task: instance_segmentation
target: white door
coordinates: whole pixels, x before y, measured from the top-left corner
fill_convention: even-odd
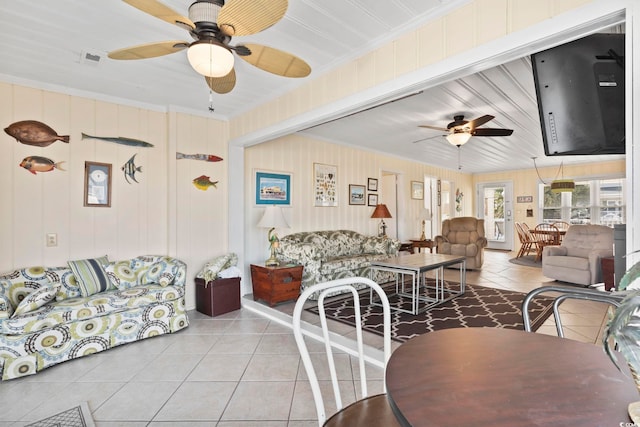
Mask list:
[[[513,186],[511,182],[502,182],[498,183],[486,183],[478,184],[477,193],[477,218],[484,218],[485,236],[488,241],[488,248],[492,249],[507,250],[513,250],[514,243],[513,204]]]

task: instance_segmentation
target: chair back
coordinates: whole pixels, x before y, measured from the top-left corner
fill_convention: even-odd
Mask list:
[[[327,417],[323,398],[317,374],[310,356],[305,339],[314,338],[323,342],[337,410],[340,411],[343,407],[336,370],[336,366],[333,348],[338,348],[341,353],[345,351],[357,357],[360,377],[361,399],[368,395],[365,367],[366,356],[364,351],[363,332],[361,316],[361,300],[375,298],[373,293],[382,306],[383,312],[383,363],[385,368],[391,354],[390,309],[388,298],[381,287],[370,279],[362,277],[353,277],[338,279],[313,285],[306,288],[297,300],[293,314],[293,332],[311,388],[316,408],[319,425],[322,426]],[[343,291],[347,298],[353,298],[356,335],[356,350],[349,349],[337,342],[341,336],[329,331],[325,310],[325,297]],[[318,292],[317,301],[322,332],[322,336],[314,336],[309,330],[304,328],[301,316],[308,298]]]
[[[518,222],[515,222],[515,227],[520,243],[523,244],[527,243],[527,240],[525,231],[523,228],[522,224]]]
[[[560,245],[560,234],[559,230],[555,225],[547,223],[543,223],[536,225],[533,234],[537,243],[542,246],[549,245]]]

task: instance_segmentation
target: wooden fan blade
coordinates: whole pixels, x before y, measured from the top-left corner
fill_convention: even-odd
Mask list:
[[[144,12],[171,24],[177,25],[183,28],[192,29],[196,27],[190,19],[179,14],[167,6],[155,0],[122,0],[126,3]]]
[[[303,60],[289,53],[273,48],[261,45],[253,44],[244,45],[251,50],[251,54],[246,56],[239,56],[244,60],[253,65],[265,71],[281,76],[298,78],[308,76],[311,71],[310,66]]]
[[[243,36],[257,33],[264,30],[278,22],[285,15],[288,5],[288,0],[232,0],[223,6],[218,15],[218,26],[224,33],[230,36]]]
[[[109,58],[117,60],[133,60],[144,59],[162,56],[174,53],[182,50],[188,47],[190,43],[180,40],[172,40],[174,41],[155,42],[116,50],[108,53]]]
[[[215,92],[219,94],[224,94],[229,92],[235,87],[236,81],[236,74],[234,68],[225,76],[216,78],[210,77],[205,77],[208,86]]]
[[[491,128],[478,128],[471,131],[472,135],[477,136],[508,136],[513,133],[513,129]]]
[[[490,115],[485,115],[468,122],[464,127],[467,127],[472,130],[495,118],[494,116]]]
[[[425,125],[419,125],[419,127],[424,128],[436,130],[443,132],[449,132],[449,129],[444,128],[435,126]]]

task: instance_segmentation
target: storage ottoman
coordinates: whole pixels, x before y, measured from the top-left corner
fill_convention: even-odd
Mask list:
[[[240,277],[234,278],[219,279],[207,282],[201,278],[195,278],[196,288],[196,307],[197,311],[210,316],[216,316],[240,309]]]

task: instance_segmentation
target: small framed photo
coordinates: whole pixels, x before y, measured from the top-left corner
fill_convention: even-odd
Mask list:
[[[417,181],[411,181],[411,198],[414,199],[422,200],[424,197],[424,183]]]
[[[376,206],[378,203],[378,194],[368,194],[368,206]]]
[[[111,176],[112,164],[85,161],[84,201],[84,207],[111,207]]]
[[[367,189],[369,191],[377,191],[378,189],[378,179],[372,178],[368,178],[368,182]]]
[[[256,171],[256,176],[255,205],[291,205],[291,174],[266,172]]]
[[[366,190],[364,185],[359,185],[349,184],[349,205],[365,205],[365,192]]]

